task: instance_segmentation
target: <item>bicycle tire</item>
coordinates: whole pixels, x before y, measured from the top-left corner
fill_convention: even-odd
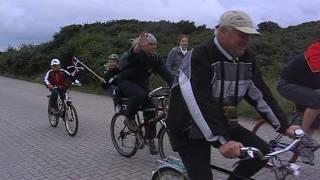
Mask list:
[[[68,106],[65,111],[64,116],[65,127],[67,132],[70,136],[74,136],[76,135],[78,131],[78,127],[79,125],[77,112],[75,108],[71,103],[70,105],[66,105]]]
[[[121,113],[116,113],[113,117],[111,121],[110,130],[112,142],[115,148],[118,152],[120,154],[125,157],[130,157],[134,155],[137,151],[138,147],[137,146],[137,139],[136,134],[132,132],[125,126],[124,122],[125,118],[126,118],[124,114],[120,112]],[[130,144],[128,147],[124,142],[126,143],[127,140]]]
[[[48,118],[49,122],[52,127],[57,127],[59,123],[59,115],[53,114],[54,113],[50,112],[49,107],[48,105]]]
[[[256,134],[261,138],[268,142],[269,143],[268,139],[269,140],[272,140],[272,137],[271,139],[269,138],[265,138],[261,137],[260,132],[261,131],[262,131],[264,125],[265,127],[268,123],[265,120],[261,119],[262,120],[258,120],[258,121],[254,126],[252,130],[252,132]],[[292,153],[291,157],[288,157],[288,161],[291,163],[295,163],[297,160],[299,156],[297,153]],[[274,167],[270,164],[267,164],[266,167],[267,168],[271,168]]]
[[[181,158],[180,157],[178,153],[173,151],[172,148],[171,143],[170,143],[168,134],[167,130],[168,129],[163,126],[159,131],[158,140],[158,146],[159,154],[162,160],[168,157],[172,156],[177,158]]]
[[[171,167],[166,166],[158,168],[155,172],[154,170],[151,180],[188,180],[188,179],[184,174],[177,170]]]

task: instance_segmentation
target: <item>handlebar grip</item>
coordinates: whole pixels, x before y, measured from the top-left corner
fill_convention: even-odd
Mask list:
[[[253,147],[243,147],[239,149],[241,150],[240,151],[241,155],[239,156],[242,156],[252,158],[257,157],[261,159],[265,158],[264,157],[263,153],[258,149]]]

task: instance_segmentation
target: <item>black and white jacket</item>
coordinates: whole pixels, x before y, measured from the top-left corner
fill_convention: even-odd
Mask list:
[[[180,71],[173,84],[171,93],[169,109],[166,123],[172,134],[177,137],[182,135],[194,139],[205,139],[210,142],[216,141],[221,139],[229,140],[230,138],[227,129],[228,124],[222,109],[223,105],[234,105],[235,88],[237,73],[237,67],[239,68],[238,83],[239,82],[237,103],[243,98],[256,109],[264,119],[268,121],[277,131],[284,132],[288,126],[286,117],[269,90],[263,79],[260,71],[257,67],[254,58],[246,52],[243,56],[234,61],[230,55],[220,46],[216,38],[211,38],[205,43],[196,48],[191,52],[189,52],[183,61]]]

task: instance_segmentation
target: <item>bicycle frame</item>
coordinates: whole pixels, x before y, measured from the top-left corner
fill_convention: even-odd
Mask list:
[[[59,112],[59,116],[64,120],[65,117],[64,117],[66,109],[66,108],[72,104],[72,99],[69,94],[69,90],[67,90],[64,94],[65,98],[63,99],[62,100],[59,94],[58,101],[58,106]]]
[[[161,122],[160,123],[162,127],[155,133],[157,138],[164,134],[166,126],[164,118],[165,119],[167,107],[165,101],[169,94],[165,91],[165,93],[161,90],[171,90],[168,88],[164,88],[160,87],[150,92],[148,96],[154,100],[155,100],[155,108],[147,108],[139,107],[139,109],[135,116],[135,121],[138,127],[138,131],[132,131],[124,124],[125,118],[126,120],[125,114],[127,107],[126,102],[127,98],[121,98],[122,102],[114,103],[116,112],[111,121],[110,131],[111,133],[112,141],[117,151],[122,155],[126,157],[130,157],[134,155],[137,151],[137,149],[142,149],[146,143],[145,130],[144,132],[143,128],[147,128],[151,124],[156,126],[157,122]],[[143,119],[146,118],[142,116],[142,112],[146,112],[149,111],[155,111],[155,117],[148,119]],[[129,145],[124,145],[123,139],[127,138],[132,139],[128,141]],[[116,122],[120,122],[118,126],[114,125],[118,123]],[[159,153],[161,150],[159,147]]]
[[[166,127],[166,125],[163,119],[165,118],[166,114],[166,107],[163,106],[166,106],[164,101],[166,100],[166,96],[169,94],[164,95],[162,94],[158,95],[154,95],[159,91],[163,90],[167,91],[170,88],[160,87],[151,91],[148,95],[151,98],[156,98],[156,107],[154,108],[149,108],[150,111],[161,112],[162,112],[162,114],[158,114],[153,118],[148,121],[148,122],[142,121],[143,118],[140,117],[139,112],[140,111],[144,112],[143,111],[145,110],[142,106],[136,115],[136,119],[138,124],[139,129],[140,129],[152,123],[156,123],[160,121],[162,125],[162,126]],[[126,106],[128,106],[124,103],[123,103],[118,111],[119,112],[125,112],[126,110]],[[126,101],[128,99],[126,98],[122,98],[122,101]],[[114,108],[116,111],[117,109],[116,104]],[[161,104],[160,106],[158,105]]]
[[[154,176],[157,172],[158,171],[162,168],[171,168],[178,171],[179,172],[185,177],[187,177],[187,173],[181,160],[172,156],[171,156],[163,160],[159,160],[157,161],[161,164],[160,165],[156,170],[152,172],[152,176]],[[236,177],[240,180],[254,180],[256,179],[243,177],[233,173],[233,172],[224,168],[210,164],[210,167],[213,169],[226,174],[235,176]],[[153,180],[152,177],[151,179]]]
[[[300,131],[296,131],[296,139],[294,140],[290,143],[285,146],[285,143],[280,143],[282,148],[277,147],[281,149],[277,150],[272,149],[272,152],[264,156],[258,149],[251,147],[247,147],[241,148],[241,153],[245,152],[246,153],[246,157],[244,159],[258,158],[262,160],[267,159],[269,159],[269,163],[273,163],[272,164],[274,168],[273,170],[277,179],[281,177],[280,176],[277,171],[278,169],[283,170],[284,170],[290,174],[295,175],[295,176],[299,174],[301,169],[302,168],[298,165],[288,162],[284,164],[280,162],[280,166],[276,166],[276,161],[280,161],[278,158],[278,154],[279,155],[286,152],[291,150],[297,146],[297,144],[303,139],[301,139],[304,135],[303,131],[301,129]],[[181,160],[173,157],[170,157],[164,160],[159,160],[157,161],[161,164],[159,168],[152,172],[152,178],[156,176],[157,172],[159,177],[160,175],[160,169],[163,168],[170,168],[179,172],[186,178],[187,178],[186,170],[185,169],[183,164]],[[253,179],[251,178],[246,178],[239,176],[235,174],[231,171],[218,166],[217,166],[210,164],[211,168],[213,169],[229,175],[233,175],[240,179]]]
[[[313,165],[313,158],[315,157],[310,156],[302,155],[304,156],[299,155],[299,152],[300,150],[296,148],[292,148],[289,150],[292,154],[288,160],[291,163],[293,163],[297,161],[299,156],[303,161],[303,163]],[[279,140],[285,136],[279,132],[278,134],[274,136],[269,136],[271,137],[263,140],[269,141],[268,142],[272,148],[282,148],[287,146],[288,144],[289,143],[284,143]],[[293,115],[289,117],[289,125],[298,124],[302,123],[301,121],[302,115],[300,111],[297,111],[295,109]],[[264,127],[268,127],[268,125],[266,126],[264,126],[264,124],[268,124],[265,120],[261,119],[263,120],[259,120],[254,126],[252,130],[252,132],[253,132],[259,136],[261,136],[257,134],[263,132]],[[312,137],[313,136],[305,135],[308,136],[309,141],[311,140],[312,141],[307,144],[313,143],[316,143],[316,139],[315,141]],[[320,116],[319,114],[317,117],[318,119]],[[309,155],[313,155],[311,154],[309,153]],[[271,167],[273,166],[269,166],[267,167]]]

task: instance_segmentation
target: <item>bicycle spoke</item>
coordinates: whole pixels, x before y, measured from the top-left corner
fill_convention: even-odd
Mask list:
[[[117,151],[122,155],[126,157],[129,157],[135,154],[137,150],[136,141],[136,134],[132,133],[124,124],[125,117],[124,115],[120,113],[121,114],[117,113],[113,118],[111,122],[110,130],[111,134],[112,141]]]

